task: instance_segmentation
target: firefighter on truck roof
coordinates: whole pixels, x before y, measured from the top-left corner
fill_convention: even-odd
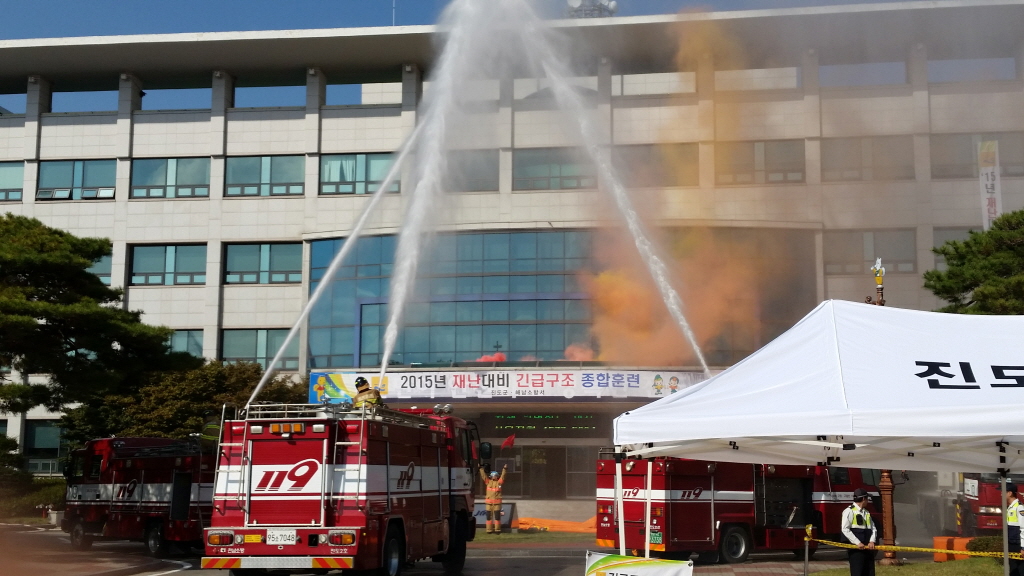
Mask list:
[[[381,407],[386,407],[378,390],[371,388],[369,383],[366,378],[361,376],[356,378],[355,382],[357,391],[356,395],[353,399],[353,408],[362,408],[364,404],[371,405],[377,405]]]
[[[207,411],[203,413],[204,425],[200,437],[200,442],[203,449],[207,451],[212,451],[216,449],[221,438],[221,431],[220,420],[217,414],[212,411]]]
[[[481,467],[479,470],[481,477],[485,483],[486,491],[486,497],[485,501],[486,509],[486,533],[501,534],[502,530],[500,521],[502,504],[502,487],[507,469],[507,465],[504,465],[500,477],[498,471],[491,471],[489,478]]]

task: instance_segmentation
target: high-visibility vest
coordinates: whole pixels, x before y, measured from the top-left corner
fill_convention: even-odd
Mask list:
[[[219,442],[221,435],[221,428],[219,424],[215,422],[209,422],[204,425],[203,431],[200,436],[201,440],[213,442]]]
[[[861,543],[867,543],[871,541],[872,531],[872,519],[870,514],[865,508],[858,509],[855,505],[851,505],[852,512],[851,525],[851,530]]]
[[[358,392],[353,400],[353,407],[357,408],[361,407],[365,404],[370,404],[383,405],[383,401],[378,391],[372,388],[367,390]]]

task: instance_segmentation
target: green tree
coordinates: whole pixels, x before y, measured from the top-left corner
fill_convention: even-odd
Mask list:
[[[126,395],[109,395],[95,402],[68,410],[61,423],[65,439],[74,445],[88,439],[113,435],[183,438],[201,431],[204,423],[204,415],[207,411],[220,415],[224,404],[242,408],[263,374],[263,369],[259,364],[251,363],[226,364],[219,362],[210,362],[194,370],[154,374],[146,384]],[[280,376],[268,383],[259,397],[260,401],[291,403],[304,403],[308,395],[307,381],[293,383],[289,376]]]
[[[5,435],[0,435],[0,497],[8,497],[26,489],[32,482],[32,475],[24,469],[24,457],[18,453],[18,444],[16,440]]]
[[[1024,210],[1005,214],[994,221],[990,230],[983,232],[972,232],[967,240],[948,242],[942,246],[934,249],[935,253],[945,258],[947,271],[932,270],[924,273],[925,287],[949,304],[938,311],[952,313],[1008,315],[1024,314]]]
[[[167,344],[171,331],[166,328],[147,325],[140,321],[141,313],[122,309],[122,290],[108,288],[88,269],[100,258],[111,254],[111,243],[107,239],[83,238],[44,225],[38,220],[8,213],[0,219],[0,365],[7,365],[24,374],[48,374],[48,384],[31,385],[0,381],[0,410],[22,412],[38,404],[56,411],[71,403],[93,401],[109,393],[119,393],[140,381],[148,371],[178,369],[199,365],[199,360],[186,354],[170,352]]]

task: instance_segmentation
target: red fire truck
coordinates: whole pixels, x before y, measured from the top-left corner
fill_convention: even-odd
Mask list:
[[[922,523],[937,535],[948,534],[967,537],[1000,534],[1002,529],[1001,508],[1004,499],[999,475],[994,473],[964,473],[962,474],[940,474],[938,490],[918,493],[918,509]],[[1010,475],[1007,480],[1018,485],[1024,484],[1024,475]]]
[[[354,411],[347,405],[256,405],[251,405],[243,418],[224,422],[215,482],[213,520],[206,532],[206,554],[201,563],[203,568],[232,570],[234,574],[253,574],[270,569],[301,572],[337,569],[376,569],[388,576],[397,576],[406,562],[427,558],[442,562],[447,571],[459,572],[465,561],[466,543],[474,538],[473,484],[480,456],[489,457],[490,445],[480,445],[475,425],[450,415],[450,407],[436,407],[432,410],[392,410],[371,405]]]
[[[871,476],[858,469],[804,466],[760,465],[713,462],[668,458],[657,458],[652,460],[626,459],[623,463],[623,516],[626,548],[642,554],[645,547],[646,483],[649,466],[653,466],[651,490],[651,550],[663,557],[685,559],[694,551],[709,559],[730,563],[743,562],[752,550],[790,550],[802,558],[805,524],[814,524],[816,534],[839,537],[842,510],[849,506],[855,488],[864,488],[877,500],[877,488],[864,480]],[[602,546],[619,548],[617,513],[615,499],[615,460],[603,459],[597,462],[597,543]],[[883,525],[876,500],[870,509],[879,527]]]
[[[152,555],[159,556],[166,553],[170,544],[202,545],[202,529],[210,517],[215,457],[212,453],[203,454],[197,442],[156,438],[108,438],[89,441],[83,448],[73,452],[65,474],[67,480],[66,509],[61,525],[62,530],[69,533],[72,547],[79,550],[88,548],[94,539],[123,539],[143,541]]]

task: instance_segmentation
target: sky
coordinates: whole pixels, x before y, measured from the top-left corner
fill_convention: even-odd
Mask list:
[[[431,24],[435,21],[448,0],[0,0],[0,39],[13,39],[76,36],[222,31],[381,26],[392,25],[392,3],[395,3],[395,23],[399,25]],[[672,13],[682,9],[702,7],[718,10],[762,9],[793,6],[826,5],[877,2],[881,0],[619,0],[620,15],[642,15]],[[561,11],[565,0],[534,0],[547,4],[550,10]]]
[[[435,22],[449,0],[0,0],[0,40],[79,36],[355,27],[430,24]],[[684,9],[737,10],[860,3],[876,3],[889,0],[617,0],[621,16],[675,13]],[[287,106],[304,104],[304,87],[275,87],[237,90],[236,106]],[[54,93],[53,112],[116,110],[116,92]],[[143,101],[143,109],[208,108],[210,96],[208,90],[151,91]],[[327,104],[351,104],[359,102],[359,87],[329,87]],[[0,108],[16,113],[24,112],[24,95],[0,95]],[[564,14],[565,0],[533,0],[553,15]]]

